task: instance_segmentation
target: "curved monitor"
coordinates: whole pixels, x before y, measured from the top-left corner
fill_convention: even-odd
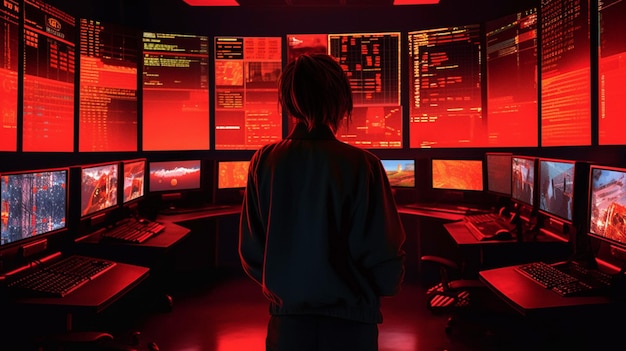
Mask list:
[[[396,188],[415,188],[416,185],[415,180],[415,159],[381,159],[381,162],[386,172],[391,187]]]
[[[516,156],[514,155],[511,160],[511,198],[516,201],[530,207],[534,207],[535,179],[536,157]]]
[[[64,168],[54,169],[32,170],[0,174],[0,211],[1,215],[0,228],[0,248],[10,244],[24,243],[32,239],[41,237],[47,234],[61,231],[67,229],[68,207],[68,169]]]
[[[572,224],[574,211],[575,167],[575,161],[569,160],[545,159],[540,157],[539,162],[539,180],[538,184],[539,188],[538,210],[542,213],[562,220]]]
[[[119,162],[110,162],[106,163],[86,165],[81,166],[81,190],[80,211],[81,219],[110,211],[118,206]]]

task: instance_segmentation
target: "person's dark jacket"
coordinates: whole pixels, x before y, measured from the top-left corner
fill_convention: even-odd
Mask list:
[[[311,131],[299,123],[286,139],[260,148],[251,159],[240,224],[239,253],[244,271],[262,286],[264,295],[271,301],[270,314],[318,314],[371,323],[382,323],[379,297],[397,294],[404,275],[404,252],[402,248],[405,238],[405,234],[385,171],[379,159],[368,151],[338,141],[329,128],[318,128]]]

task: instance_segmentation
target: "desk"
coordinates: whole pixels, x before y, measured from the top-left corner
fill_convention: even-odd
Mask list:
[[[66,330],[70,332],[73,328],[72,323],[72,316],[75,314],[96,314],[101,312],[135,288],[142,282],[148,278],[150,269],[146,267],[117,262],[115,266],[97,278],[88,282],[76,290],[66,296],[61,298],[47,297],[35,297],[13,298],[6,301],[14,308],[33,308],[38,316],[42,311],[66,314]]]
[[[551,290],[542,287],[528,278],[515,271],[515,266],[503,267],[480,271],[479,274],[479,279],[495,293],[499,297],[523,316],[540,317],[548,317],[557,315],[560,317],[565,317],[570,313],[578,316],[581,312],[588,311],[600,312],[602,308],[612,308],[613,301],[609,297],[603,296],[571,297],[563,297]]]
[[[559,260],[564,259],[571,254],[571,248],[569,243],[549,235],[540,234],[536,235],[529,233],[524,234],[523,241],[519,242],[516,235],[510,240],[491,240],[479,241],[473,236],[463,221],[458,221],[444,224],[444,227],[455,242],[458,247],[467,251],[475,251],[478,255],[478,267],[474,268],[478,271],[485,268],[490,265],[497,265],[502,266],[545,259],[554,260]]]

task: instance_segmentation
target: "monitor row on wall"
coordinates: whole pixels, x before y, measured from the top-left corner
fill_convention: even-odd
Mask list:
[[[354,96],[353,122],[337,134],[340,140],[360,147],[374,149],[623,145],[626,139],[621,130],[621,111],[626,110],[625,92],[620,85],[626,70],[622,58],[626,50],[622,37],[626,7],[623,1],[602,1],[597,8],[590,7],[589,0],[544,0],[540,6],[482,23],[400,32],[289,34],[279,37],[214,36],[204,34],[155,32],[76,17],[41,0],[5,0],[0,12],[2,27],[0,68],[3,90],[1,105],[0,152],[91,152],[201,150],[251,150],[284,137],[294,122],[284,116],[277,102],[277,81],[285,63],[304,53],[322,52],[334,56],[349,74]]]
[[[181,214],[190,209],[201,209],[206,205],[240,205],[243,196],[247,178],[249,160],[221,160],[214,163],[199,159],[160,161],[152,161],[143,158],[65,167],[0,173],[0,200],[1,212],[0,249],[8,247],[22,247],[33,241],[70,231],[77,235],[85,234],[122,216],[136,216],[141,202],[157,208],[161,214]],[[589,235],[626,251],[626,168],[611,167],[575,160],[555,159],[488,151],[483,158],[468,159],[454,158],[431,158],[427,160],[405,159],[381,159],[393,190],[412,189],[414,195],[424,188],[444,194],[449,199],[453,193],[485,193],[510,200],[521,217],[527,221],[539,216],[543,222],[542,226],[563,237],[565,241],[570,240],[567,228],[585,228]],[[212,173],[213,181],[212,189],[207,189],[207,173]],[[418,174],[430,173],[429,180],[419,178]]]

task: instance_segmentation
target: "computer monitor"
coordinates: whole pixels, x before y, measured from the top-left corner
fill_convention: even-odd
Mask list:
[[[597,53],[598,48],[591,45],[591,38],[598,34],[591,34],[590,27],[592,15],[590,0],[542,0],[539,11],[540,79],[540,126],[542,147],[561,146],[590,146],[592,142],[592,124],[591,97],[592,90],[591,77],[599,75],[592,70],[590,51]]]
[[[103,152],[138,151],[138,85],[139,35],[138,31],[130,27],[113,23],[107,23],[92,19],[80,19],[80,51],[78,135],[78,152]]]
[[[619,267],[624,267],[626,261],[626,168],[621,168],[596,165],[591,165],[589,169],[589,185],[587,233],[590,238],[597,241],[595,246],[599,246],[595,253],[596,257],[615,264]]]
[[[416,184],[415,177],[415,159],[381,159],[381,162],[386,172],[387,177],[392,188],[415,188]]]
[[[142,151],[205,150],[210,149],[209,96],[208,70],[209,52],[208,36],[191,34],[152,32],[143,32],[142,107]],[[185,121],[184,123],[172,123],[172,116]]]
[[[0,79],[3,83],[3,92],[0,96],[0,115],[4,117],[0,119],[0,151],[7,151],[14,152],[18,151],[17,146],[18,94],[18,71],[20,63],[18,49],[20,41],[19,24],[20,26],[20,2],[16,0],[8,0],[0,10],[0,25],[3,29],[3,39],[0,43],[0,50],[2,50],[4,59],[0,68]]]
[[[215,127],[214,125],[215,150],[255,150],[264,145],[282,139],[282,112],[277,102],[278,90],[278,80],[282,70],[282,39],[278,37],[255,37],[221,36],[215,37],[214,58]]]
[[[75,64],[76,36],[76,21],[74,17],[51,5],[53,1],[33,0],[24,0],[23,5],[23,46],[23,61],[23,89],[20,93],[23,108],[21,112],[22,124],[22,151],[33,152],[74,152],[75,125],[74,121],[75,109],[75,82],[76,68]],[[3,30],[3,39],[11,34],[6,26]],[[10,81],[3,81],[3,88],[7,83],[10,88]],[[4,2],[5,9],[12,2]],[[6,51],[1,55],[10,55],[11,51]],[[3,115],[1,119],[7,119]]]
[[[218,160],[216,163],[216,187],[214,195],[214,204],[240,204],[243,199],[244,190],[247,184],[248,176],[249,160]]]
[[[117,162],[110,162],[95,164],[84,165],[80,166],[81,175],[80,206],[80,213],[81,219],[91,219],[93,224],[106,216],[106,214],[117,208],[119,204],[119,168],[120,164]]]
[[[242,189],[246,187],[248,175],[248,169],[250,161],[244,160],[246,161],[217,161],[217,166],[218,170],[217,175],[217,189]]]
[[[513,212],[517,214],[524,223],[531,224],[536,216],[535,196],[536,182],[536,157],[513,155],[511,162],[511,197],[513,208]]]
[[[351,123],[340,127],[336,134],[339,140],[358,147],[372,149],[392,149],[403,148],[403,111],[401,100],[401,32],[368,32],[366,33],[321,34],[287,34],[287,57],[290,62],[303,53],[326,53],[337,59],[348,75],[352,89],[354,106]],[[290,118],[288,130],[292,130],[295,121]]]
[[[431,161],[431,188],[436,189],[464,191],[483,191],[483,160],[479,159],[443,159],[433,158]]]
[[[512,173],[511,165],[512,153],[489,152],[485,154],[486,169],[487,175],[486,181],[487,185],[487,191],[496,195],[509,198],[511,195],[511,171]]]
[[[573,223],[575,200],[574,192],[575,186],[575,170],[576,162],[571,160],[564,160],[541,158],[539,160],[539,179],[538,186],[539,188],[538,211],[543,214],[560,220],[569,224]]]
[[[199,207],[208,202],[208,197],[203,193],[205,189],[203,179],[204,174],[202,160],[198,159],[186,159],[178,160],[148,161],[149,176],[148,183],[148,190],[152,199],[159,204],[159,208],[175,211],[187,208]]]
[[[126,160],[122,162],[123,185],[122,190],[122,204],[127,207],[140,201],[145,195],[145,189],[146,179],[145,175],[146,171],[146,158],[142,159]]]
[[[54,233],[59,233],[67,230],[68,222],[69,170],[64,168],[10,172],[0,173],[0,210],[1,214],[0,229],[0,251],[4,251],[4,248],[17,246],[21,247],[24,255],[45,250],[48,245],[47,238]]]

